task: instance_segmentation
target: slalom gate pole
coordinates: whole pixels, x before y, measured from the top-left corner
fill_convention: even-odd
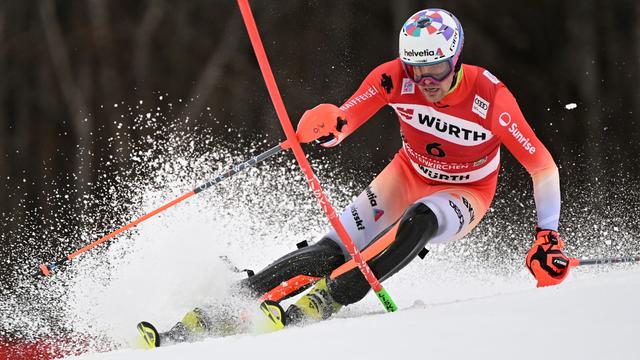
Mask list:
[[[601,258],[597,259],[585,259],[571,258],[569,259],[571,268],[572,267],[590,265],[602,265],[620,263],[631,263],[640,262],[640,256],[624,256],[622,257]]]
[[[255,53],[269,93],[289,144],[314,195],[351,256],[387,311],[394,311],[398,309],[390,296],[382,286],[356,247],[342,224],[336,215],[335,211],[323,191],[318,180],[313,171],[298,140],[294,129],[288,115],[276,83],[253,16],[248,0],[237,0],[248,32],[249,37]]]
[[[39,271],[32,275],[35,277],[40,276],[48,276],[52,271],[61,266],[66,264],[76,257],[111,239],[121,233],[160,213],[193,196],[208,189],[226,179],[250,167],[254,166],[258,163],[284,150],[289,148],[289,143],[285,141],[258,155],[242,163],[233,166],[223,173],[179,197],[146,214],[118,229],[106,235],[92,243],[82,248],[60,260],[45,264],[39,265]]]

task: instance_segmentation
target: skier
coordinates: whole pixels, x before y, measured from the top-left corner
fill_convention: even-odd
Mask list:
[[[336,146],[386,104],[393,108],[400,123],[402,146],[391,162],[343,212],[340,220],[377,278],[382,282],[404,267],[422,251],[427,243],[438,244],[461,238],[470,232],[484,216],[495,194],[500,163],[501,144],[505,146],[531,175],[537,215],[536,239],[526,256],[526,265],[540,286],[556,285],[563,281],[569,272],[568,260],[562,251],[564,245],[558,233],[560,202],[559,174],[554,160],[527,123],[514,97],[500,80],[483,68],[461,63],[464,35],[461,24],[450,12],[440,9],[426,9],[413,14],[403,25],[399,35],[399,57],[375,68],[365,79],[357,91],[341,106],[322,104],[304,113],[297,127],[297,138],[304,143],[315,141],[326,147]],[[331,230],[315,244],[301,248],[279,259],[263,270],[239,283],[237,287],[254,298],[276,300],[263,302],[261,306],[268,318],[267,325],[273,330],[305,321],[326,319],[342,307],[357,302],[366,295],[370,287],[335,232]],[[229,330],[229,310],[222,316],[203,309],[194,309],[169,331],[159,335],[146,323],[141,323],[140,332],[146,333],[150,346],[193,338],[195,334],[223,334]],[[299,293],[312,286],[311,290],[285,311],[276,302]]]

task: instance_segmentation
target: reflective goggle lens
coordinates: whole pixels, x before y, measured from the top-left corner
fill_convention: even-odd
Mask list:
[[[417,84],[424,85],[428,80],[435,83],[440,83],[453,73],[453,67],[450,60],[433,65],[417,66],[403,64],[408,77]]]

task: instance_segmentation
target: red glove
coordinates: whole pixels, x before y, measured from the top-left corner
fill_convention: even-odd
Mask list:
[[[306,111],[298,124],[297,133],[298,140],[302,143],[307,143],[315,140],[319,142],[322,146],[329,147],[337,145],[346,136],[342,131],[345,125],[347,125],[346,116],[345,112],[336,106],[331,104],[321,104],[311,109]]]
[[[569,260],[562,252],[564,244],[557,231],[549,230],[544,230],[537,228],[537,238],[526,258],[526,265],[538,282],[537,287],[556,285],[560,283],[565,279],[569,272],[570,267]]]

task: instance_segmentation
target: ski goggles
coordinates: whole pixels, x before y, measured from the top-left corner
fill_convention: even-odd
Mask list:
[[[409,79],[418,85],[426,86],[428,81],[431,83],[439,84],[450,76],[454,71],[454,67],[450,58],[446,60],[432,65],[426,65],[422,66],[416,65],[410,65],[403,62],[403,67]]]

